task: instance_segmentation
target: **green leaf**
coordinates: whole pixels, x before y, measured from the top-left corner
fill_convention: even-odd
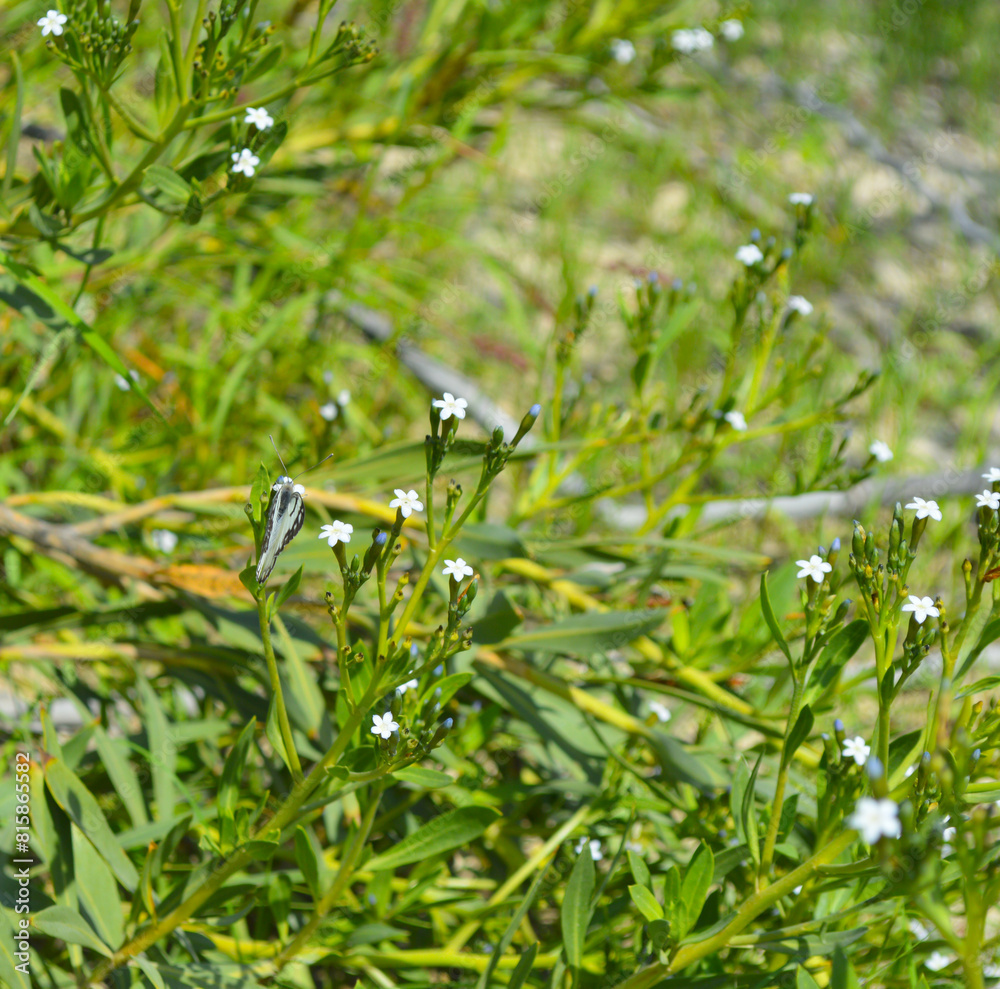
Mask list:
[[[741,814],[744,836],[754,863],[759,865],[760,859],[759,836],[758,822],[755,805],[755,790],[757,777],[763,758],[763,752],[761,752],[748,781],[744,794]]]
[[[436,697],[437,702],[443,707],[453,697],[456,692],[471,681],[474,677],[474,673],[456,673],[442,678],[434,683],[434,691],[440,690],[440,695]]]
[[[156,814],[159,819],[172,819],[174,815],[175,794],[174,783],[177,758],[177,747],[164,710],[155,690],[146,678],[140,674],[136,681],[137,690],[142,699],[144,720],[148,741]]]
[[[125,854],[108,824],[96,800],[78,778],[59,759],[53,759],[45,767],[46,784],[55,801],[81,830],[109,866],[116,877],[130,892],[134,892],[139,878],[135,867]]]
[[[661,732],[654,732],[648,742],[656,753],[664,774],[671,779],[686,782],[703,790],[713,790],[724,782],[721,771],[715,768],[717,764],[710,755],[696,755],[674,738]]]
[[[561,909],[561,927],[567,964],[578,969],[582,962],[585,940],[592,913],[592,902],[595,884],[595,873],[592,855],[589,846],[585,843],[577,858],[568,881]]]
[[[502,560],[512,557],[525,557],[527,553],[520,536],[516,531],[504,525],[492,523],[465,524],[455,541],[455,552],[467,559],[486,561]]]
[[[956,694],[955,699],[957,700],[980,693],[993,690],[1000,686],[1000,675],[992,675],[977,681]]]
[[[124,931],[122,909],[115,878],[105,862],[77,827],[72,825],[72,844],[78,899],[91,923],[105,943],[115,949],[124,942]]]
[[[681,881],[679,871],[675,865],[671,865],[664,875],[664,916],[669,924],[672,940],[678,941],[681,935],[677,933],[684,922],[686,910],[681,899]]]
[[[272,697],[269,703],[267,718],[265,726],[265,735],[279,757],[287,768],[291,771],[291,766],[282,735],[277,709],[277,702],[276,697]]]
[[[0,983],[11,989],[31,989],[30,980],[23,970],[18,971],[17,966],[25,963],[16,957],[17,947],[15,943],[15,933],[20,930],[20,917],[25,915],[16,915],[17,919],[10,920],[5,910],[0,910]]]
[[[133,825],[138,826],[148,823],[148,817],[138,777],[126,754],[128,750],[125,740],[110,737],[102,726],[98,725],[93,736],[102,764],[131,819]]]
[[[501,957],[506,953],[536,897],[544,879],[548,872],[548,864],[536,876],[523,900],[508,924],[506,929],[493,951],[489,961],[476,985],[476,989],[487,989],[492,974]]]
[[[866,620],[856,619],[833,635],[822,651],[811,674],[804,696],[805,701],[811,705],[835,684],[844,666],[854,655],[868,637],[870,630]]]
[[[401,780],[425,789],[435,789],[450,785],[456,781],[446,773],[417,766],[408,766],[395,771],[392,775]]]
[[[667,609],[652,609],[643,611],[591,612],[574,616],[533,631],[505,639],[498,647],[545,653],[563,653],[571,655],[587,655],[625,646],[636,639],[656,629],[667,616]]]
[[[523,621],[521,614],[514,608],[507,595],[502,591],[498,591],[492,599],[485,614],[478,620],[472,623],[472,641],[478,645],[488,645],[500,642],[512,633]]]
[[[539,942],[532,942],[528,948],[523,952],[520,959],[515,967],[507,984],[507,989],[521,989],[530,973],[539,949]]]
[[[134,959],[135,962],[150,981],[155,989],[167,989],[166,983],[161,975],[157,966],[146,958],[141,955]]]
[[[299,826],[295,834],[295,859],[315,899],[320,899],[333,882],[333,874],[324,857],[322,849],[311,829]]]
[[[788,644],[781,630],[771,604],[767,586],[767,571],[761,574],[760,587],[760,598],[763,615],[775,641],[788,660],[790,664],[794,665]]]
[[[73,311],[51,288],[28,269],[0,250],[0,264],[8,270],[0,273],[0,299],[21,313],[26,319],[35,320],[58,332],[71,330],[85,343],[113,370],[124,377],[129,378],[129,369],[108,343]],[[7,425],[15,416],[24,398],[33,389],[37,376],[33,374],[4,420]],[[161,413],[153,404],[148,394],[139,382],[131,381],[131,387],[152,410],[161,421],[165,422]],[[36,370],[43,369],[57,358],[60,347],[53,351],[51,361],[38,361]],[[50,347],[55,346],[55,341],[50,341]]]
[[[78,912],[66,906],[55,905],[35,914],[32,919],[33,927],[50,936],[72,944],[77,944],[94,950],[107,957],[111,957],[113,953]]]
[[[652,887],[652,881],[649,869],[642,857],[630,849],[627,852],[627,858],[632,875],[638,885],[648,887]]]
[[[279,591],[275,600],[272,612],[278,611],[281,607],[298,588],[303,574],[303,568],[301,565],[296,572],[285,582]]]
[[[219,784],[217,803],[220,816],[233,819],[245,778],[250,747],[254,737],[256,726],[256,718],[252,715],[250,721],[242,730],[225,761]]]
[[[390,870],[419,861],[432,859],[435,855],[469,843],[477,838],[501,815],[490,807],[468,806],[449,811],[433,819],[383,853],[375,856],[366,863],[366,868],[373,870]]]
[[[859,989],[859,982],[843,948],[839,945],[834,948],[832,955],[832,966],[829,989]]]
[[[664,919],[664,910],[657,901],[651,891],[645,885],[629,885],[628,892],[633,902],[647,922]]]
[[[804,967],[798,966],[796,970],[796,989],[820,989],[819,985]]]
[[[280,61],[282,54],[282,47],[280,43],[271,42],[267,47],[264,53],[249,66],[244,75],[242,81],[244,85],[267,74]]]
[[[161,191],[168,197],[179,201],[186,202],[194,192],[190,184],[174,171],[168,167],[154,163],[145,170],[144,177],[157,189]]]
[[[749,780],[750,773],[742,758],[738,758],[733,777],[733,781],[730,793],[730,812],[734,822],[737,838],[743,843],[746,839],[746,834],[743,822],[743,803]]]
[[[684,875],[679,896],[684,907],[684,918],[683,929],[675,932],[678,938],[683,937],[695,924],[704,906],[708,891],[712,883],[714,874],[714,857],[708,845],[703,841],[693,856]]]
[[[261,462],[251,487],[250,500],[255,521],[260,522],[263,517],[264,502],[268,499],[268,494],[270,490],[269,474],[264,464]]]
[[[791,760],[797,750],[807,739],[812,729],[814,722],[814,716],[808,704],[805,704],[801,710],[792,729],[789,734],[783,757],[786,761]]]

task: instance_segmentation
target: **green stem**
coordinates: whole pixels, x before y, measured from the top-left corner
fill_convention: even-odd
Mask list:
[[[273,699],[276,706],[280,730],[293,778],[298,783],[303,777],[301,765],[295,748],[288,716],[283,696],[283,692],[271,638],[270,625],[267,613],[267,598],[266,591],[262,589],[257,600],[259,622],[265,658],[268,670]]]
[[[773,803],[758,871],[758,882],[766,886],[766,878],[771,869],[779,827],[788,773],[793,753],[789,752],[789,740],[798,718],[804,691],[803,680],[793,672],[793,693],[790,711],[781,753]]]
[[[359,706],[347,718],[332,746],[316,764],[305,779],[295,784],[291,792],[274,816],[256,827],[245,844],[238,848],[185,900],[157,923],[137,934],[110,957],[99,964],[84,982],[83,986],[103,981],[112,970],[126,963],[190,919],[193,915],[229,878],[252,862],[254,857],[247,845],[260,835],[269,832],[281,833],[295,820],[301,807],[308,798],[327,777],[326,769],[336,764],[345,750],[379,691],[381,678],[376,670]]]
[[[705,940],[681,945],[669,963],[658,962],[638,971],[618,985],[615,989],[650,989],[668,976],[678,972],[707,956],[719,953],[727,947],[731,938],[740,933],[781,898],[787,895],[813,875],[819,868],[840,856],[857,838],[857,831],[845,830],[806,862],[768,887],[750,896],[723,929]]]
[[[311,918],[275,959],[276,968],[279,972],[288,962],[294,959],[302,947],[306,944],[330,910],[337,905],[346,886],[352,877],[358,862],[361,857],[372,828],[373,821],[382,796],[382,788],[378,787],[370,802],[357,832],[339,867],[337,874],[331,887],[317,903]]]

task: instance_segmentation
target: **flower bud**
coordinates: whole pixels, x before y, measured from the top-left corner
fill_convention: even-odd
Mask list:
[[[541,411],[541,405],[537,403],[532,405],[528,412],[523,418],[513,439],[511,445],[515,447],[523,437],[532,427]]]

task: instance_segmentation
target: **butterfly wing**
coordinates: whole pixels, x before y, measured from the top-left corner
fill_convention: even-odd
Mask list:
[[[269,508],[266,528],[256,572],[257,584],[265,584],[275,564],[277,557],[302,527],[305,515],[304,502],[302,496],[294,491],[292,483],[282,484],[274,494]]]

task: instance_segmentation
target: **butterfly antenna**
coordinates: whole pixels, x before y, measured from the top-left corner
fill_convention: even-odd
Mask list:
[[[287,468],[284,463],[274,441],[272,436],[269,433],[269,438],[281,465],[282,466],[284,475],[288,476]]]
[[[318,463],[296,475],[296,478],[320,466],[335,455],[332,453],[325,457],[320,461]]]

